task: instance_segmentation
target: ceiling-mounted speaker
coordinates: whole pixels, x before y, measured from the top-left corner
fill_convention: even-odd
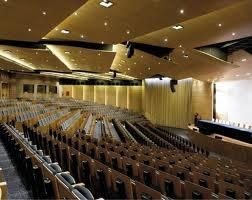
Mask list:
[[[175,87],[178,83],[178,81],[174,79],[171,79],[170,82],[170,88],[173,93],[176,92],[176,88]]]
[[[128,41],[126,45],[127,49],[127,58],[131,58],[134,54],[134,44]]]

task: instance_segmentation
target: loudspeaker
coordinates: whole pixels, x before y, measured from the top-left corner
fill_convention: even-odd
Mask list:
[[[175,85],[179,84],[178,83],[178,81],[174,79],[171,79],[170,82],[170,88],[173,93],[176,92]]]
[[[131,58],[134,54],[134,44],[128,41],[126,46],[127,48],[127,58]]]

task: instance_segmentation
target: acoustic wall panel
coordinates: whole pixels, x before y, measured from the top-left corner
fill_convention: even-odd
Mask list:
[[[105,104],[107,105],[111,105],[116,106],[116,86],[105,86]]]

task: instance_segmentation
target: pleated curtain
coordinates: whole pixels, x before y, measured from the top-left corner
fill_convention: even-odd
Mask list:
[[[188,124],[192,122],[193,118],[192,111],[192,80],[191,78],[178,81],[178,85],[176,85],[176,92],[172,93],[170,89],[170,79],[164,77],[163,80],[155,79],[147,79],[144,81],[143,96],[143,108],[145,116],[152,122],[156,124],[180,128],[186,128]]]

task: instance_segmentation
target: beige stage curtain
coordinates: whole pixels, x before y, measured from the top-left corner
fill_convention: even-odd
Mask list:
[[[170,89],[170,79],[164,77],[163,80],[155,79],[147,79],[144,81],[143,96],[143,108],[145,116],[153,123],[168,126],[182,128],[186,128],[188,124],[192,122],[192,79],[185,79],[178,81],[178,85],[176,87],[176,92],[172,93]]]

